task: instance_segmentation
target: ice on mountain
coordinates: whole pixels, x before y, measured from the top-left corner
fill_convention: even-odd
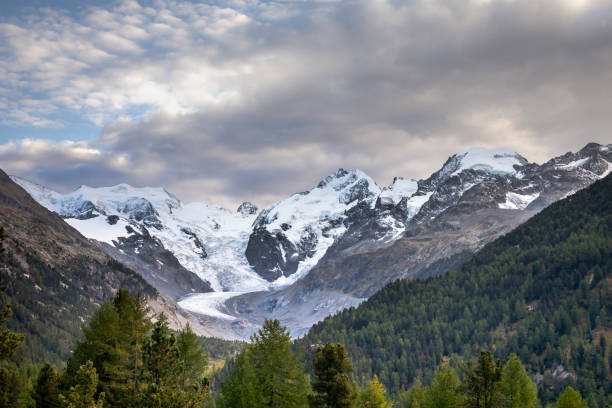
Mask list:
[[[529,204],[539,197],[540,193],[538,192],[531,194],[519,194],[512,192],[508,192],[506,195],[506,202],[498,204],[499,208],[504,209],[523,210],[527,208]]]
[[[405,179],[401,177],[396,177],[391,185],[383,189],[379,197],[381,205],[395,205],[399,203],[403,197],[410,197],[416,192],[418,188],[418,184],[416,180],[410,179]]]
[[[479,147],[474,147],[461,154],[455,155],[458,161],[458,165],[451,175],[457,175],[462,171],[468,169],[479,170],[494,174],[507,174],[516,173],[514,166],[521,166],[527,163],[526,159],[514,152],[503,149],[486,149]]]

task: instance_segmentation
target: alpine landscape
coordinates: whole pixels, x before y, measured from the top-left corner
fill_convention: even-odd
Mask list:
[[[612,147],[610,140],[612,1],[434,1],[394,2],[174,1],[8,2],[0,18],[0,271],[0,407],[23,408],[402,407],[406,408],[609,407],[612,403]]]

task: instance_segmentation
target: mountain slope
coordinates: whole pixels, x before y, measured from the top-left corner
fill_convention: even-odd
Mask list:
[[[612,339],[612,182],[611,175],[550,206],[513,231],[489,244],[461,267],[441,277],[418,280],[401,280],[389,285],[358,307],[345,310],[315,325],[299,343],[304,345],[328,342],[340,342],[345,344],[355,364],[357,375],[371,376],[375,372],[394,393],[405,387],[419,376],[429,379],[435,367],[445,360],[457,355],[469,359],[482,348],[492,349],[500,357],[516,352],[538,381],[543,402],[549,402],[565,381],[573,382],[593,407],[611,403],[612,381],[609,344]]]
[[[476,148],[451,156],[440,169],[424,180],[395,178],[390,186],[380,189],[369,176],[358,170],[337,170],[308,191],[296,194],[265,208],[258,215],[256,206],[246,202],[235,212],[202,203],[184,204],[162,188],[136,188],[125,184],[99,188],[81,187],[69,194],[60,194],[17,177],[12,178],[44,206],[60,215],[109,255],[137,271],[152,285],[191,311],[211,318],[225,338],[246,337],[267,318],[279,318],[295,336],[303,335],[314,323],[346,307],[355,306],[395,279],[439,275],[458,265],[489,242],[519,225],[545,207],[606,175],[612,167],[612,147],[591,143],[576,153],[567,153],[541,165],[530,163],[517,153],[505,150]]]
[[[395,279],[439,275],[457,266],[495,238],[510,231],[553,202],[589,185],[609,172],[612,160],[612,148],[590,143],[577,153],[568,153],[541,165],[530,164],[518,154],[502,150],[488,150],[477,148],[452,156],[443,167],[429,178],[418,182],[396,179],[390,188],[384,189],[373,207],[365,203],[356,205],[347,211],[344,222],[346,229],[327,250],[326,254],[304,277],[288,287],[276,291],[241,295],[227,300],[221,309],[227,314],[247,319],[260,325],[266,317],[276,317],[290,328],[293,336],[302,336],[316,322],[344,308],[357,305]],[[391,194],[395,189],[405,192],[405,196]]]
[[[175,303],[160,294],[136,273],[105,254],[57,215],[49,211],[33,200],[27,192],[10,180],[8,176],[0,170],[0,224],[6,231],[5,252],[0,255],[0,284],[8,286],[2,300],[12,303],[13,313],[8,326],[15,330],[26,333],[26,343],[17,350],[17,359],[38,362],[48,361],[58,363],[64,362],[80,333],[81,326],[88,319],[101,302],[111,297],[119,287],[144,294],[153,312],[165,312],[176,327],[188,321],[202,334],[212,334],[200,324],[196,318],[179,309]]]

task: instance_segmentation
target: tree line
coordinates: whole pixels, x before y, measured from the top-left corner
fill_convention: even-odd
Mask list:
[[[306,370],[303,353],[291,351],[289,332],[276,320],[267,320],[259,332],[251,338],[251,343],[238,355],[222,385],[216,399],[217,406],[223,408],[295,407],[328,408],[390,408],[394,406],[404,408],[532,408],[541,407],[537,394],[537,387],[516,355],[512,354],[507,361],[496,360],[490,351],[481,351],[476,361],[460,362],[458,371],[446,362],[439,366],[429,386],[423,386],[418,378],[411,387],[393,401],[376,375],[361,385],[352,379],[353,366],[344,345],[331,343],[316,346],[312,360],[311,374]],[[556,408],[587,408],[586,404],[578,392],[569,385],[552,406]]]
[[[120,289],[114,298],[103,303],[83,330],[83,340],[78,342],[64,369],[60,373],[52,364],[45,364],[37,373],[20,371],[16,364],[3,361],[0,370],[0,408],[10,408],[100,408],[104,407],[149,408],[194,408],[204,406],[210,385],[204,374],[208,360],[198,337],[188,325],[177,333],[170,329],[166,317],[161,313],[153,323],[143,296]],[[0,333],[0,355],[5,359],[14,351],[24,337],[3,329]],[[18,341],[6,341],[7,337]]]
[[[83,330],[84,338],[77,345],[61,374],[51,364],[45,364],[31,380],[29,390],[24,388],[16,368],[5,362],[23,340],[22,336],[3,327],[11,307],[4,306],[0,337],[0,408],[93,408],[116,407],[151,408],[257,408],[262,407],[295,408],[390,408],[394,406],[409,408],[535,408],[540,406],[535,385],[516,355],[511,355],[507,362],[495,361],[490,351],[481,352],[476,362],[460,363],[459,373],[447,363],[440,366],[429,386],[423,386],[419,379],[395,401],[391,400],[376,374],[362,386],[352,378],[353,364],[342,344],[313,345],[310,373],[307,367],[305,353],[293,351],[289,332],[276,320],[268,320],[228,365],[227,372],[217,392],[211,395],[208,378],[203,375],[207,360],[199,339],[188,326],[177,334],[169,329],[167,320],[162,314],[152,323],[142,296],[119,290],[114,298],[102,304]],[[569,386],[553,407],[558,408],[587,408],[586,402]]]
[[[353,359],[357,379],[367,379],[376,373],[391,394],[395,395],[418,379],[431,382],[436,367],[446,360],[455,361],[475,358],[481,349],[491,350],[497,358],[506,358],[514,352],[537,381],[539,398],[544,403],[553,403],[569,384],[580,392],[592,408],[612,405],[612,354],[610,337],[612,333],[612,199],[612,177],[608,176],[590,187],[552,205],[510,233],[490,243],[459,268],[441,277],[398,281],[387,286],[356,308],[347,309],[316,324],[298,344],[343,343]]]

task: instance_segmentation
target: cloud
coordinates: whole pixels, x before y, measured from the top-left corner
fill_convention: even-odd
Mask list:
[[[537,162],[594,141],[610,143],[612,93],[612,1],[579,0],[417,1],[289,2],[228,1],[199,4],[159,0],[155,2],[117,2],[114,6],[87,8],[78,16],[45,9],[39,15],[0,23],[0,75],[2,122],[9,125],[28,124],[41,127],[66,125],[62,112],[88,119],[102,127],[98,139],[72,145],[49,141],[43,148],[17,140],[0,147],[0,166],[65,190],[80,184],[105,185],[126,182],[138,185],[163,185],[187,201],[196,199],[231,206],[249,198],[261,205],[316,185],[317,181],[338,167],[361,168],[385,186],[396,176],[427,178],[449,155],[473,146],[508,147]]]

